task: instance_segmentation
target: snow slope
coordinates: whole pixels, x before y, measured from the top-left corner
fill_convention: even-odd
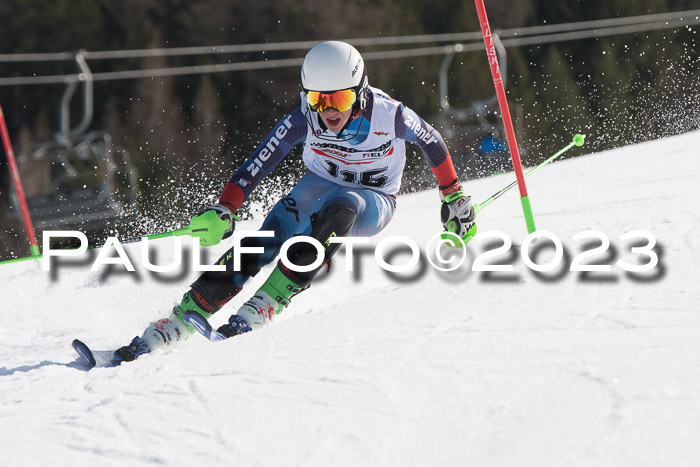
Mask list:
[[[356,248],[354,273],[344,271],[347,255],[341,250],[330,273],[296,299],[272,326],[218,344],[195,336],[182,346],[112,369],[81,370],[69,342],[77,336],[96,349],[122,346],[154,320],[167,314],[197,273],[152,274],[136,263],[138,274],[116,271],[89,272],[90,263],[55,266],[53,275],[25,262],[6,265],[0,269],[4,323],[0,330],[0,442],[2,466],[241,465],[376,465],[691,466],[700,463],[700,304],[698,289],[698,196],[700,131],[555,163],[527,179],[538,228],[554,232],[567,248],[562,268],[538,276],[516,255],[498,257],[514,265],[514,273],[472,272],[468,266],[489,241],[472,242],[466,265],[451,274],[438,272],[423,260],[412,272],[391,275],[374,264],[373,247]],[[618,236],[637,228],[655,234],[660,264],[648,273],[629,275],[615,266],[610,273],[574,273],[565,268],[584,247],[570,237],[591,228],[610,237],[611,250],[590,260],[597,263],[647,262]],[[401,196],[395,220],[371,245],[391,235],[407,235],[424,249],[429,239],[440,230],[437,192]],[[520,246],[526,233],[516,189],[479,213],[479,231],[501,230]],[[513,180],[513,173],[470,182],[466,188],[479,202]],[[268,274],[266,269],[212,321],[220,325]],[[158,240],[159,263],[172,257],[172,240]],[[546,262],[553,251],[540,239],[538,262]],[[403,250],[389,256],[393,264],[406,263],[409,254]],[[128,245],[127,250],[138,264],[139,245]],[[226,247],[213,246],[210,261]],[[258,227],[253,222],[237,227],[246,231]]]

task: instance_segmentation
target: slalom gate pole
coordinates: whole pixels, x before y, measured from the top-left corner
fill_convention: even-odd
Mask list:
[[[506,133],[507,141],[521,196],[521,202],[528,232],[532,234],[536,229],[534,218],[526,186],[520,157],[514,129],[509,110],[507,99],[499,66],[496,52],[484,4],[484,0],[475,0],[475,4],[480,24],[492,76],[497,96],[502,119]]]
[[[206,246],[211,246],[219,243],[226,229],[221,223],[216,213],[210,211],[203,215],[192,219],[190,224],[184,227],[169,231],[137,237],[133,237],[119,240],[119,244],[130,243],[135,243],[141,241],[146,238],[150,240],[174,236],[178,236],[189,235],[193,237],[199,237],[201,245]],[[37,248],[37,253],[31,256],[0,261],[0,265],[36,259],[40,259],[44,256],[39,254]],[[101,248],[104,244],[87,247],[93,249]],[[235,221],[241,221],[240,217],[234,215]]]
[[[33,257],[40,253],[37,243],[22,184],[15,158],[1,105],[0,106],[0,132],[3,142],[6,155],[16,193],[19,201],[22,215],[29,243],[30,252]]]
[[[555,159],[574,146],[583,146],[585,139],[585,135],[580,134],[576,134],[568,145],[557,152],[536,166],[532,168],[523,175],[527,177]],[[475,212],[477,213],[490,204],[495,200],[514,187],[518,183],[515,181],[497,192],[493,195],[481,203],[475,206]]]

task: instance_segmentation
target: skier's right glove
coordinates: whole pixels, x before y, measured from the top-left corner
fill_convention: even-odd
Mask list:
[[[477,228],[476,223],[476,214],[471,202],[471,197],[465,195],[459,186],[459,189],[446,195],[441,194],[442,201],[441,210],[441,221],[446,231],[456,235],[466,244],[476,233]],[[448,240],[451,236],[447,235],[442,237]]]
[[[199,237],[201,245],[208,246],[217,244],[222,240],[231,236],[235,227],[235,221],[241,218],[234,214],[229,208],[221,204],[217,203],[209,207],[197,215],[193,217],[189,226],[191,230],[191,235]]]

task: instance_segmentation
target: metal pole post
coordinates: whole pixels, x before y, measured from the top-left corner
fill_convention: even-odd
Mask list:
[[[31,255],[35,256],[40,254],[39,248],[37,244],[31,219],[19,173],[4,117],[1,105],[0,108],[0,130],[13,182],[19,201],[23,219],[29,242]]]
[[[536,230],[534,219],[527,190],[517,143],[508,105],[507,99],[499,66],[496,50],[496,45],[492,36],[483,0],[475,0],[475,3],[488,58],[491,72],[506,133],[507,141],[521,196],[521,202],[528,232],[531,233]]]

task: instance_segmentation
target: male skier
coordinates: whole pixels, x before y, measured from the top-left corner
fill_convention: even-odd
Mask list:
[[[412,142],[419,147],[438,181],[441,200],[441,220],[446,229],[467,241],[476,233],[475,213],[470,200],[463,192],[446,145],[441,135],[414,112],[378,89],[369,86],[364,61],[359,52],[349,44],[331,40],[313,47],[306,56],[301,69],[302,101],[300,106],[282,119],[225,186],[218,203],[208,208],[200,216],[218,217],[217,221],[226,222],[225,239],[232,234],[236,218],[235,213],[262,179],[276,167],[295,145],[304,143],[302,158],[308,170],[288,195],[279,200],[267,216],[260,230],[274,232],[274,237],[246,237],[240,244],[245,247],[264,247],[264,253],[241,255],[240,270],[233,270],[233,256],[230,249],[216,264],[227,266],[224,272],[204,272],[191,286],[170,316],[151,324],[142,335],[114,353],[124,361],[132,361],[139,355],[183,341],[196,331],[182,320],[185,314],[194,312],[207,319],[242,290],[245,281],[276,258],[284,242],[296,235],[308,235],[325,246],[323,264],[327,263],[339,246],[327,240],[332,236],[374,236],[387,226],[393,216],[405,161],[405,141]],[[292,297],[305,289],[322,266],[310,272],[294,272],[279,261],[266,281],[217,332],[229,337],[252,330],[268,323],[288,305]],[[292,263],[300,266],[313,264],[317,259],[317,249],[310,244],[299,242],[289,248],[288,257]]]

